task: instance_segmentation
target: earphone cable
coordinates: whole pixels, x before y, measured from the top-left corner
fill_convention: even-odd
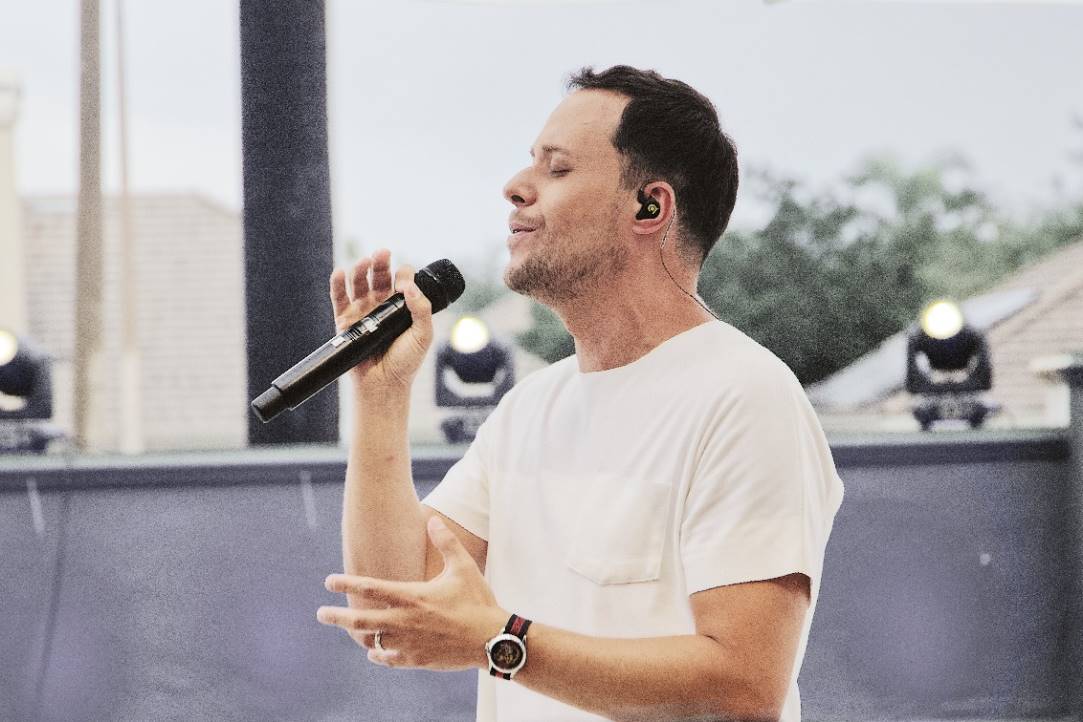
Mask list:
[[[721,318],[698,298],[698,294],[694,295],[685,290],[674,278],[666,265],[664,260],[663,249],[668,237],[668,233],[675,219],[676,214],[675,210],[663,236],[663,240],[659,247],[660,257],[663,267],[675,285],[684,293],[694,300],[717,320],[721,321]]]

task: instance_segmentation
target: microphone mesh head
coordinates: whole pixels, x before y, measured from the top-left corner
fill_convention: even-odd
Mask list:
[[[431,302],[433,313],[443,310],[460,297],[465,288],[465,282],[461,273],[449,259],[442,259],[429,264],[415,273],[415,283]]]

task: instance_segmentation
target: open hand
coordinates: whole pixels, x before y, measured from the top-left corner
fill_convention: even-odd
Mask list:
[[[492,591],[470,554],[439,517],[435,515],[429,519],[427,530],[430,538],[445,560],[442,573],[427,582],[399,582],[345,574],[334,574],[327,577],[325,585],[328,590],[356,595],[385,608],[358,609],[347,607],[321,606],[316,617],[321,623],[339,626],[346,630],[367,649],[369,661],[391,667],[408,667],[450,671],[472,668],[489,669],[484,644],[501,632],[510,615],[498,606]],[[381,631],[382,652],[375,648],[374,634]]]

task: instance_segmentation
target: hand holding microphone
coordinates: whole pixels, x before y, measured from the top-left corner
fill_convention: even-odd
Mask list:
[[[360,260],[349,275],[337,268],[330,277],[330,293],[338,334],[272,382],[272,386],[251,403],[254,411],[265,423],[286,409],[295,408],[344,373],[349,372],[361,395],[391,389],[409,389],[432,341],[431,315],[455,301],[464,290],[464,281],[458,269],[446,259],[430,264],[416,273],[406,264],[396,271],[394,289],[391,282],[389,250],[379,249],[372,257]]]
[[[432,303],[420,290],[414,282],[415,270],[409,265],[402,265],[395,271],[393,288],[390,264],[390,250],[380,248],[369,258],[363,258],[356,263],[351,272],[336,268],[330,279],[330,294],[335,320],[336,330],[341,333],[370,313],[394,293],[403,294],[412,322],[409,328],[396,340],[382,357],[367,357],[349,371],[359,393],[372,388],[386,388],[392,385],[409,387],[432,342]],[[410,290],[418,291],[418,296],[411,297]]]

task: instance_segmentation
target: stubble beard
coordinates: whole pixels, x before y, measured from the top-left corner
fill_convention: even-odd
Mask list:
[[[627,251],[618,244],[590,243],[582,246],[573,239],[553,239],[546,230],[546,236],[531,241],[532,248],[518,251],[524,256],[515,264],[509,263],[504,274],[504,282],[510,290],[532,298],[549,306],[561,305],[590,296],[612,277],[627,267]]]

